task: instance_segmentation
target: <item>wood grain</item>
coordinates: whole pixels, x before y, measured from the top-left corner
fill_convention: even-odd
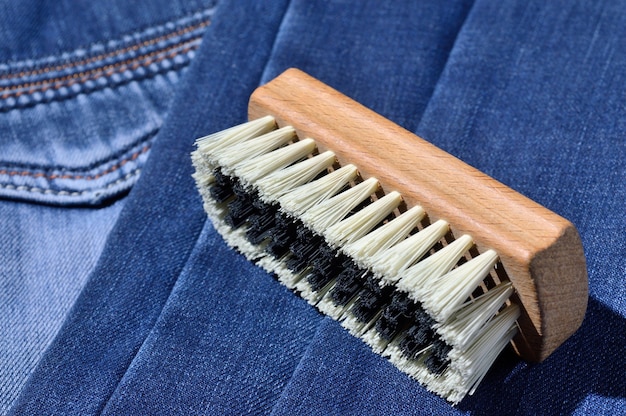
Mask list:
[[[249,105],[249,119],[255,119],[269,114],[275,117],[279,126],[290,125],[295,127],[300,138],[310,137],[315,139],[321,151],[331,148],[336,154],[341,164],[354,163],[364,178],[377,177],[386,192],[396,190],[402,194],[408,206],[421,205],[433,221],[441,218],[449,222],[454,235],[470,234],[481,251],[490,248],[496,250],[506,271],[516,290],[516,300],[525,310],[518,322],[522,332],[514,340],[515,348],[523,358],[533,361],[542,361],[580,326],[586,309],[588,295],[586,266],[581,242],[576,229],[570,222],[338,92],[297,69],[289,69],[269,83],[257,89],[252,96]]]

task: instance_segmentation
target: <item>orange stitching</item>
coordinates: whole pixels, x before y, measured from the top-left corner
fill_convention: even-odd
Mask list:
[[[10,97],[18,97],[25,94],[31,94],[38,91],[41,92],[45,92],[51,89],[59,90],[61,88],[65,86],[70,87],[75,84],[99,78],[99,75],[94,77],[88,77],[77,80],[69,80],[67,83],[50,86],[46,86],[39,89],[33,89],[26,91],[20,91],[13,94],[3,94],[0,98],[4,99]],[[153,63],[158,63],[168,58],[172,58],[180,54],[184,54],[190,51],[197,49],[199,45],[194,45],[173,53],[151,60],[147,60],[143,65],[148,66]],[[120,73],[126,70],[126,66],[122,66],[118,70],[105,73],[102,75],[110,76],[116,73]],[[136,69],[140,65],[138,64],[132,68]]]
[[[136,168],[122,177],[97,189],[93,190],[74,191],[68,190],[58,190],[46,189],[37,187],[21,185],[17,186],[12,184],[4,184],[0,183],[0,189],[16,190],[20,192],[23,191],[34,193],[39,193],[45,195],[72,196],[72,197],[79,196],[90,193],[96,193],[99,191],[106,190],[132,178],[132,177],[141,174],[141,168]]]
[[[176,49],[193,42],[197,41],[201,37],[196,37],[160,50],[154,51],[150,53],[113,64],[102,67],[95,68],[91,70],[60,77],[23,84],[13,86],[1,89],[0,91],[13,91],[21,89],[32,88],[26,92],[22,91],[14,94],[6,93],[2,95],[3,99],[13,96],[19,96],[25,93],[31,93],[38,90],[33,88],[47,84],[54,84],[61,83],[75,79],[95,79],[92,75],[104,72],[107,75],[117,72],[124,72],[119,70],[115,71],[117,67],[124,68],[129,67],[134,70],[138,68],[140,64],[129,66],[133,62],[146,60],[160,54]],[[170,54],[168,57],[176,56],[176,54]]]
[[[150,149],[150,145],[146,145],[141,149],[134,153],[129,157],[121,160],[121,161],[100,173],[93,175],[75,175],[63,174],[65,175],[55,174],[35,173],[28,171],[18,171],[0,170],[0,175],[17,176],[30,176],[34,178],[39,178],[44,177],[50,180],[59,179],[67,179],[94,180],[111,173],[119,169],[129,162],[137,159],[141,155],[145,153]]]
[[[211,24],[211,21],[204,21],[196,25],[181,29],[175,32],[155,38],[147,40],[139,44],[134,45],[118,50],[77,61],[51,67],[46,67],[34,70],[22,71],[22,72],[0,76],[1,80],[16,78],[41,74],[87,64],[110,57],[123,54],[130,51],[134,51],[161,41],[167,40],[177,36],[181,36],[192,31],[203,28]]]

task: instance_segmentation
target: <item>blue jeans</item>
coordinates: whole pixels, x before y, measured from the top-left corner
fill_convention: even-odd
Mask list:
[[[626,315],[624,272],[626,187],[626,122],[623,87],[626,77],[626,15],[620,2],[434,1],[393,3],[276,1],[212,2],[155,1],[141,5],[118,1],[77,7],[61,2],[4,6],[0,75],[0,196],[0,335],[0,411],[15,414],[261,414],[623,414],[626,407],[625,351]],[[541,365],[522,362],[509,350],[499,359],[476,393],[454,408],[426,390],[224,244],[207,220],[193,182],[189,155],[195,138],[244,121],[250,92],[289,67],[298,67],[576,223],[587,253],[590,291],[589,307],[582,328]]]

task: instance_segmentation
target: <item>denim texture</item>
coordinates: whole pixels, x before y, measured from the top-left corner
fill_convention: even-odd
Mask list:
[[[152,76],[80,91],[61,99],[14,107],[0,114],[9,132],[2,136],[0,163],[34,166],[44,175],[37,184],[3,183],[60,190],[59,174],[67,169],[74,177],[95,165],[105,170],[130,156],[142,175],[105,195],[94,195],[100,187],[72,182],[81,196],[1,193],[2,295],[11,301],[0,306],[13,314],[0,321],[5,350],[14,358],[0,362],[0,392],[4,411],[14,414],[497,414],[626,414],[626,296],[625,241],[626,117],[623,87],[626,76],[626,4],[618,1],[492,1],[356,2],[292,2],[222,1],[213,12],[209,5],[188,10],[174,2],[164,10],[129,13],[121,3],[99,20],[103,27],[80,24],[57,45],[49,45],[28,19],[16,19],[15,39],[23,40],[24,49],[1,53],[7,63],[78,51],[88,43],[132,42],[121,34],[135,33],[141,44],[146,28],[172,27],[183,19],[204,19],[193,14],[205,9],[210,22],[186,64]],[[572,221],[580,231],[587,258],[590,294],[588,310],[581,329],[542,364],[524,363],[510,351],[503,353],[476,393],[454,407],[430,393],[242,257],[226,247],[206,218],[192,179],[189,155],[195,138],[244,121],[251,90],[291,66],[302,69]],[[44,143],[33,139],[38,124],[15,123],[23,117],[41,121],[49,132],[63,129],[64,134],[46,134]],[[63,122],[46,116],[60,107],[68,113]],[[132,159],[141,140],[149,141],[149,150]],[[65,14],[49,12],[50,22],[65,22]],[[96,133],[87,135],[75,126],[87,123]],[[41,309],[56,298],[54,315]],[[46,329],[46,341],[27,334]],[[24,369],[14,383],[9,374],[17,368]],[[33,175],[13,175],[5,180],[24,180]],[[32,291],[19,291],[23,281],[32,284]],[[96,109],[115,108],[114,115]],[[17,352],[29,350],[28,360]]]
[[[119,201],[108,207],[96,210],[87,210],[80,208],[65,208],[30,205],[20,202],[2,201],[0,207],[0,317],[0,415],[6,412],[47,347],[51,343],[61,326],[71,305],[75,302],[101,252],[108,234],[125,202]],[[98,232],[86,233],[86,229]]]
[[[192,57],[210,20],[213,5],[189,2],[151,2],[135,19],[129,13],[129,3],[121,2],[86,3],[78,7],[74,2],[2,2],[0,33],[0,226],[0,413],[5,414],[62,325],[100,257],[108,235],[125,203],[125,196],[139,176],[181,76]],[[73,21],[66,14],[73,9]]]

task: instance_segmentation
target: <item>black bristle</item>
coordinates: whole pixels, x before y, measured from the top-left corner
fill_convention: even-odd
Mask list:
[[[275,208],[277,209],[272,211],[273,215],[277,210],[278,206],[274,204],[269,204],[258,198],[258,194],[254,193],[255,198],[252,201],[253,206],[258,210],[262,212],[268,211],[267,210],[271,207],[277,207]]]
[[[290,250],[292,253],[292,257],[287,262],[287,267],[294,272],[298,272],[303,270],[311,264],[318,256],[320,248],[324,242],[322,237],[316,234],[304,227],[297,228],[297,236],[294,242],[290,246]]]
[[[224,220],[228,225],[235,229],[241,227],[248,219],[250,215],[254,214],[256,210],[252,204],[250,199],[248,198],[237,196],[237,198],[228,204],[229,211]]]
[[[436,322],[421,306],[418,302],[417,307],[417,308],[415,312],[415,318],[418,323],[423,326],[426,327],[430,328],[434,326]]]
[[[216,184],[214,184],[209,191],[212,198],[218,203],[222,203],[228,200],[233,194],[231,186],[223,186]]]
[[[395,292],[392,297],[391,302],[384,310],[381,316],[376,323],[376,329],[379,335],[382,338],[386,340],[391,340],[402,330],[408,327],[414,318],[414,314],[417,307],[413,301],[408,298],[407,294],[400,292]]]
[[[308,267],[309,263],[307,259],[299,257],[293,256],[289,258],[288,258],[286,262],[286,265],[288,269],[295,273],[298,273],[305,270]]]
[[[432,328],[415,322],[406,332],[406,336],[402,340],[399,345],[400,349],[405,356],[409,358],[415,358],[416,354],[431,344],[435,338],[435,335]]]
[[[274,228],[268,232],[271,240],[266,249],[270,254],[277,258],[281,257],[288,253],[289,247],[295,240],[297,236],[297,230],[299,226],[299,222],[294,220],[283,213],[277,210],[275,217]]]
[[[256,208],[258,212],[250,216],[249,221],[249,227],[246,232],[247,239],[253,244],[259,244],[270,236],[270,232],[273,228],[275,224],[275,215],[278,207],[272,205],[266,204],[261,205],[257,203]]]
[[[358,294],[358,298],[351,310],[352,313],[358,321],[366,323],[372,320],[378,312],[386,306],[391,300],[391,295],[394,289],[390,286],[381,287],[375,279],[370,274],[365,281],[361,290]]]
[[[442,373],[450,362],[448,355],[452,348],[442,340],[438,339],[433,342],[430,354],[425,361],[427,368],[433,373],[438,374]]]
[[[232,183],[233,181],[232,177],[229,176],[223,173],[221,169],[217,168],[219,169],[214,169],[212,173],[215,180],[216,184],[223,186],[228,186],[232,187]]]
[[[311,274],[306,278],[314,291],[318,291],[331,281],[339,276],[344,270],[346,263],[352,263],[346,256],[340,253],[335,249],[330,247],[325,242],[321,241],[310,263],[313,269]]]
[[[233,181],[230,176],[225,175],[220,169],[216,169],[212,172],[215,179],[215,183],[211,186],[210,191],[210,195],[216,202],[220,203],[224,202],[230,198],[233,194]]]
[[[366,273],[366,271],[355,266],[353,267],[347,267],[341,272],[337,278],[336,284],[330,292],[331,298],[336,305],[341,306],[347,305],[352,298],[362,289]]]
[[[415,358],[415,356],[432,342],[432,331],[430,328],[426,328],[420,325],[412,325],[407,331],[405,338],[400,342],[399,347],[403,354],[408,358]]]
[[[452,349],[453,348],[444,341],[439,338],[436,338],[433,342],[433,353],[438,356],[441,360],[446,360],[448,359],[448,355]]]
[[[254,192],[252,192],[247,188],[238,180],[232,178],[232,188],[235,195],[240,198],[244,198],[249,199],[252,204],[257,198],[258,200],[258,195]]]
[[[314,269],[307,276],[307,280],[313,291],[318,291],[325,287],[332,279],[332,276],[326,275]]]
[[[335,249],[322,242],[311,262],[311,266],[319,273],[326,276],[330,279],[336,277],[343,270],[342,265],[345,257]]]
[[[254,205],[255,200],[258,199],[256,194],[249,191],[238,181],[232,179],[232,188],[236,198],[228,204],[229,211],[224,220],[227,224],[233,228],[239,228],[246,222],[251,215],[258,213],[258,211]]]
[[[433,329],[435,322],[431,316],[426,313],[419,303],[415,303],[415,308],[412,321],[409,327],[406,331],[406,335],[399,344],[400,349],[407,358],[415,358],[416,354],[434,342],[438,338]]]

